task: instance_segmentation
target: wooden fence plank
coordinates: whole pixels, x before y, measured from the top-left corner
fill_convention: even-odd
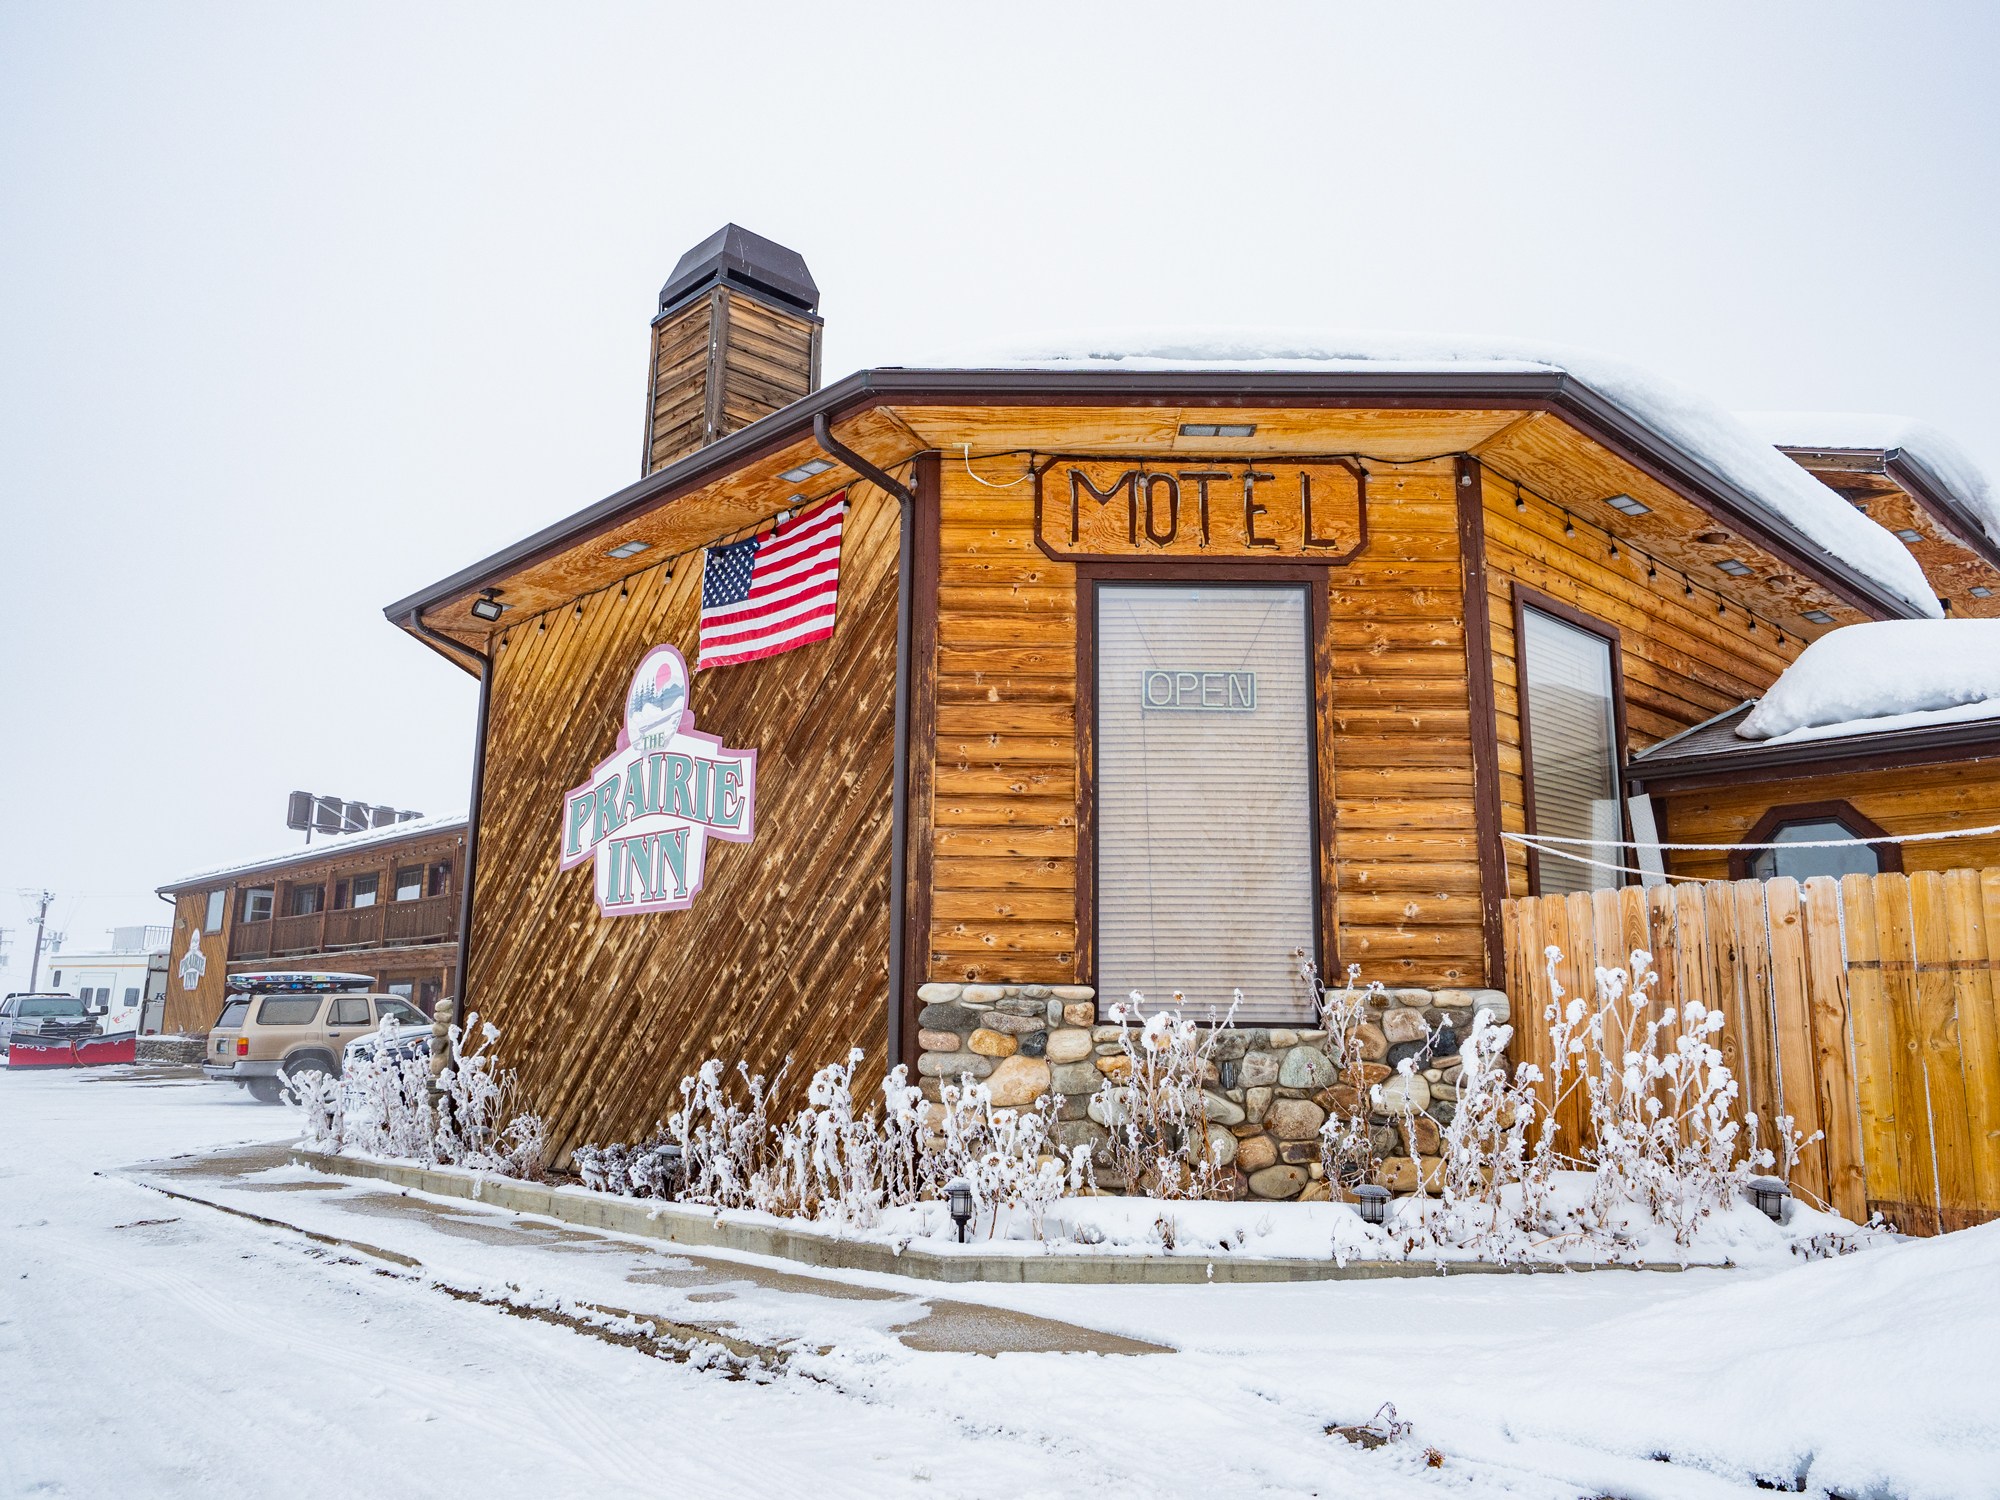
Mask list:
[[[1879,956],[1893,1038],[1892,1052],[1896,1099],[1896,1185],[1899,1197],[1895,1216],[1900,1220],[1920,1219],[1920,1232],[1938,1232],[1940,1209],[1922,1064],[1918,1051],[1921,1032],[1916,993],[1916,973],[1909,879],[1901,873],[1887,873],[1877,877],[1876,909]]]
[[[1974,1201],[1965,1207],[1983,1220],[2000,1210],[2000,1035],[1995,1032],[1993,963],[1996,929],[1989,924],[1980,871],[1957,869],[1944,872],[1947,940],[1959,1042],[1959,1066],[1966,1103],[1967,1137]],[[2000,897],[2000,871],[1989,871],[1996,895]]]
[[[1951,971],[1945,889],[1941,871],[1923,871],[1910,876],[1911,923],[1916,963],[1917,1047],[1937,1176],[1940,1225],[1945,1229],[1965,1226],[1976,1199],[1966,1096],[1960,1058],[1960,1034]]]
[[[1862,1154],[1868,1210],[1891,1214],[1902,1201],[1899,1140],[1902,1128],[1897,1087],[1897,1038],[1893,1002],[1882,965],[1877,894],[1879,877],[1856,874],[1841,878],[1843,928],[1857,1104],[1862,1124]]]
[[[1836,1211],[1856,1222],[1868,1215],[1855,1078],[1852,1069],[1853,1044],[1846,970],[1841,934],[1840,889],[1834,878],[1819,876],[1805,882],[1807,982],[1816,1091],[1819,1102],[1820,1128],[1826,1132],[1827,1200]]]
[[[1782,1111],[1771,1019],[1769,934],[1762,882],[1740,881],[1725,886],[1735,924],[1736,968],[1744,1067],[1742,1076],[1747,1108],[1757,1113],[1767,1130]]]
[[[1809,1139],[1822,1131],[1807,988],[1806,941],[1798,882],[1785,876],[1763,882],[1770,946],[1771,1014],[1778,1096],[1783,1112],[1791,1117],[1795,1131]],[[1801,1150],[1794,1177],[1795,1187],[1819,1203],[1829,1202],[1830,1193],[1823,1142],[1813,1140]]]

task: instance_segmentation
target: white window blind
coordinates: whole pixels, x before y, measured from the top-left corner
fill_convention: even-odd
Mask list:
[[[1524,610],[1520,643],[1533,804],[1533,834],[1606,842],[1559,848],[1607,864],[1629,864],[1616,844],[1621,837],[1615,709],[1610,644],[1606,639],[1530,608]],[[1618,886],[1621,877],[1613,871],[1545,855],[1538,860],[1541,894],[1569,893]]]
[[[1139,990],[1150,1004],[1168,1004],[1178,990],[1189,1014],[1225,1011],[1235,990],[1243,991],[1242,1021],[1300,1021],[1312,1014],[1294,953],[1315,951],[1312,714],[1314,710],[1307,597],[1303,586],[1103,584],[1096,593],[1096,888],[1098,989],[1107,1005]]]

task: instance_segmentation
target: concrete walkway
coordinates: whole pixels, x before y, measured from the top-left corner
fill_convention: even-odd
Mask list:
[[[828,1330],[844,1320],[829,1316],[829,1304],[869,1304],[861,1321],[913,1351],[962,1354],[1055,1353],[1134,1355],[1172,1352],[1161,1345],[1030,1314],[896,1289],[889,1277],[824,1274],[678,1246],[660,1249],[641,1241],[467,1200],[445,1200],[372,1180],[325,1176],[296,1165],[288,1147],[260,1145],[127,1168],[123,1175],[186,1202],[293,1232],[317,1244],[457,1281],[494,1281],[519,1287],[572,1288],[583,1284],[591,1309],[663,1323],[687,1335],[707,1334],[741,1354],[780,1360],[788,1347],[823,1346]]]

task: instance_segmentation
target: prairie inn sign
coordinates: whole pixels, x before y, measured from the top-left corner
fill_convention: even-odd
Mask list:
[[[1365,472],[1349,458],[1190,460],[1164,464],[1157,460],[1057,457],[1036,464],[1036,540],[1042,551],[1057,560],[1174,557],[1252,561],[1301,560],[1337,564],[1351,560],[1366,545]]]
[[[672,645],[656,645],[645,654],[630,683],[621,732],[614,753],[596,766],[589,782],[566,793],[559,869],[566,871],[594,858],[596,905],[603,916],[686,910],[703,884],[708,839],[748,842],[753,838],[756,750],[723,749],[720,737],[697,733],[689,703],[688,671],[682,654]]]

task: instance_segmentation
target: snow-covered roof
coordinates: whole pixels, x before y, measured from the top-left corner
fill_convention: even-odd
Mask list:
[[[414,819],[345,835],[317,835],[311,845],[295,844],[284,851],[226,865],[192,872],[157,888],[164,893],[215,880],[271,870],[345,854],[358,849],[463,829],[468,821],[464,813]]]
[[[1936,594],[1905,545],[1791,460],[1744,421],[1699,394],[1625,363],[1573,348],[1522,341],[1455,339],[1419,334],[1338,334],[1189,330],[1066,337],[924,362],[934,368],[1020,370],[1188,371],[1404,373],[1549,372],[1569,374],[1633,418],[1696,457],[1764,506],[1773,518],[1922,615],[1940,615]]]
[[[1978,523],[1990,541],[2000,546],[2000,492],[1981,465],[1940,429],[1912,418],[1888,414],[1829,412],[1744,412],[1737,415],[1756,433],[1778,447],[1835,452],[1879,452],[1887,456],[1904,455],[1934,479]]]
[[[1861,622],[1833,630],[1806,647],[1734,731],[1740,738],[1774,744],[1896,730],[2000,716],[2000,619]]]

